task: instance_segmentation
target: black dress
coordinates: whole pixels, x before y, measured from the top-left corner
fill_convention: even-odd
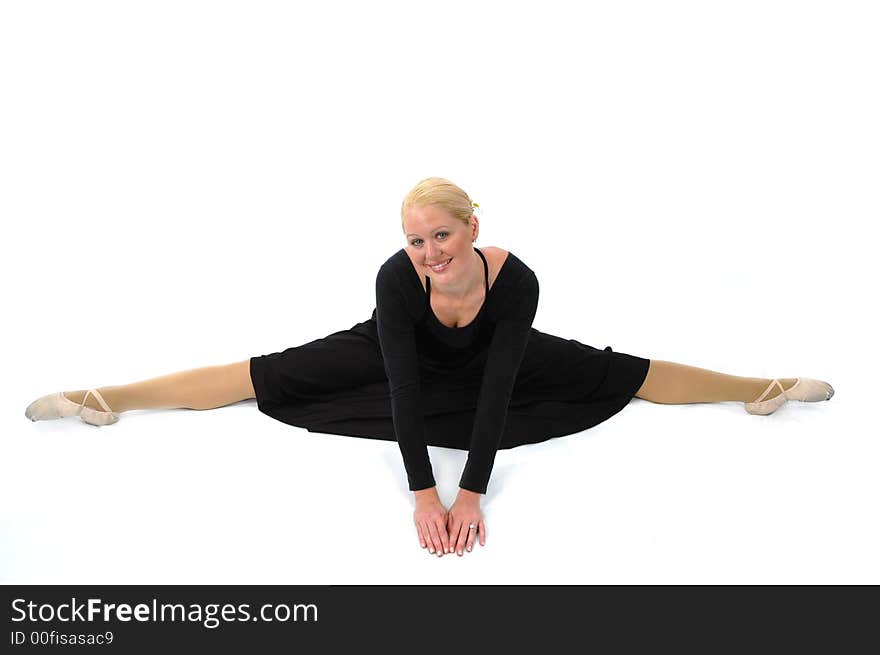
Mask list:
[[[427,444],[470,451],[459,486],[485,494],[496,451],[580,432],[611,417],[628,404],[646,378],[650,360],[543,333],[531,327],[538,302],[539,286],[534,272],[512,253],[508,254],[490,290],[488,283],[488,265],[482,252],[475,247],[485,266],[486,299],[475,319],[465,327],[450,328],[439,322],[430,306],[430,275],[424,288],[404,248],[398,251],[381,266],[376,279],[376,308],[368,320],[308,343],[250,359],[250,371],[259,410],[282,422],[316,432],[398,441],[411,491],[434,486]]]

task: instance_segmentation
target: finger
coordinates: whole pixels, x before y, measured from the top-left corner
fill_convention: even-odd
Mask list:
[[[444,553],[451,552],[452,548],[450,542],[445,520],[438,519],[437,524],[437,528],[439,533]]]
[[[442,546],[436,525],[431,521],[426,521],[427,528],[430,535],[432,544],[429,548],[429,551],[438,555],[438,556],[442,556]]]
[[[459,525],[457,533],[457,554],[461,557],[463,554],[463,550],[466,544],[468,529],[468,523],[463,521]]]
[[[480,542],[481,546],[485,546],[486,542],[486,536],[487,538],[485,523],[481,520],[479,524],[479,530]]]
[[[436,528],[441,544],[442,551],[444,554],[448,552],[448,528],[447,530],[448,512],[441,517],[437,517],[434,521],[434,525]]]
[[[456,520],[450,513],[447,523],[447,530],[449,535],[450,541],[450,548],[454,550],[458,532],[458,528],[456,528],[456,525],[460,525],[460,521]]]
[[[466,538],[466,547],[469,552],[471,551],[475,540],[476,534],[479,528],[479,522],[474,522],[477,527],[471,529],[468,524],[468,528]]]
[[[432,553],[434,552],[433,540],[431,536],[426,523],[423,521],[419,523],[419,530],[425,541],[427,550]]]
[[[417,523],[416,524],[417,530],[421,547],[426,549],[427,545],[427,542],[423,534],[421,526]]]
[[[428,536],[428,551],[436,555],[440,555],[440,536],[434,528],[434,524],[430,521],[425,521],[422,525],[422,529]]]
[[[449,547],[452,552],[457,552],[458,544],[460,536],[460,531],[461,521],[456,519],[449,527]]]

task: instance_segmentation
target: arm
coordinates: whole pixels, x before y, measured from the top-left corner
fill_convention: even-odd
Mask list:
[[[469,454],[460,482],[459,494],[448,512],[447,527],[452,548],[461,556],[464,550],[471,551],[477,538],[483,547],[486,543],[486,527],[480,507],[481,494],[485,493],[506,420],[510,397],[528,340],[537,307],[539,291],[537,278],[532,271],[528,271],[495,328],[492,338],[484,371],[472,433]]]
[[[378,335],[391,394],[392,418],[396,436],[408,477],[409,489],[415,491],[436,487],[425,440],[424,417],[421,399],[418,360],[412,320],[407,314],[399,284],[392,271],[382,266],[376,278],[376,311]]]
[[[460,480],[460,488],[472,493],[463,495],[467,497],[486,492],[496,453],[502,437],[510,399],[521,361],[525,351],[538,303],[539,290],[538,279],[530,270],[525,276],[504,315],[497,323],[490,345],[478,400],[478,408],[473,426],[468,459]]]
[[[421,399],[418,360],[413,323],[407,313],[399,283],[393,271],[382,266],[376,280],[376,307],[377,329],[386,374],[389,381],[394,429],[407,474],[409,489],[415,493],[415,510],[413,516],[421,546],[440,556],[450,549],[446,527],[447,512],[438,495],[425,440],[424,417]]]

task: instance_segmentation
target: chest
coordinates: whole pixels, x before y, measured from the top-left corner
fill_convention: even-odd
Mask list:
[[[471,298],[467,298],[457,302],[449,300],[432,290],[430,300],[431,309],[438,320],[444,325],[451,328],[460,328],[471,324],[476,318],[486,299],[485,287]]]
[[[452,298],[441,293],[432,285],[430,295],[430,307],[434,315],[440,323],[449,328],[461,328],[470,325],[478,316],[486,300],[487,292],[485,283],[466,298]],[[491,289],[498,274],[509,252],[500,248],[492,247],[486,247],[481,250],[486,259],[489,289]],[[418,275],[423,291],[428,294],[424,275]]]

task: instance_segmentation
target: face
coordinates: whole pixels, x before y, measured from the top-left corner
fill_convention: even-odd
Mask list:
[[[406,250],[414,263],[432,277],[441,278],[445,281],[452,281],[470,274],[474,249],[473,241],[478,234],[478,225],[475,217],[471,216],[471,225],[466,225],[441,208],[429,205],[409,208],[404,216],[403,224],[407,242]],[[438,263],[441,268],[434,268]]]

